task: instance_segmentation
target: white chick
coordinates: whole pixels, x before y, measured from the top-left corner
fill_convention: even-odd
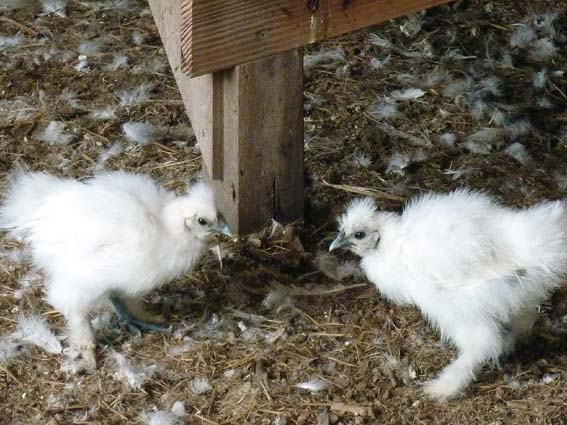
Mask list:
[[[0,227],[8,230],[10,235],[31,245],[33,263],[43,270],[46,276],[47,301],[65,316],[69,329],[71,346],[81,354],[83,364],[82,369],[95,368],[95,340],[88,313],[94,308],[109,301],[114,305],[120,319],[135,328],[154,330],[163,329],[146,323],[141,320],[141,297],[153,289],[193,269],[206,249],[209,237],[215,233],[226,233],[226,228],[219,226],[212,188],[202,183],[190,187],[186,195],[177,197],[146,176],[122,172],[113,172],[97,176],[83,182],[43,174],[18,170],[12,178],[0,212]]]
[[[458,190],[448,194],[427,194],[412,200],[401,214],[378,211],[372,199],[356,199],[348,205],[339,222],[340,232],[330,248],[346,247],[362,258],[361,265],[368,279],[388,298],[396,303],[417,306],[433,326],[439,330],[442,337],[454,343],[458,349],[458,358],[443,370],[437,378],[425,384],[425,392],[433,398],[446,399],[458,395],[474,380],[476,374],[485,362],[498,360],[500,356],[511,351],[517,338],[530,332],[537,317],[537,306],[562,284],[567,273],[567,205],[565,201],[543,202],[526,209],[513,209],[502,206],[484,193],[465,190]]]

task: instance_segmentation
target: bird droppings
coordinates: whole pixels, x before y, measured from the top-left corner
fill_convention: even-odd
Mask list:
[[[214,251],[206,253],[202,268],[147,296],[153,311],[172,325],[172,334],[145,334],[133,341],[125,329],[111,328],[115,315],[101,316],[95,312],[98,370],[82,374],[62,374],[63,357],[16,341],[16,355],[0,367],[0,416],[22,425],[47,421],[62,423],[86,422],[95,423],[143,423],[142,412],[170,411],[176,401],[185,402],[184,423],[311,425],[326,408],[331,425],[364,425],[408,423],[485,424],[560,423],[564,418],[567,338],[566,290],[559,291],[542,309],[536,335],[496,368],[488,367],[461,398],[450,403],[433,403],[422,396],[422,381],[434,376],[455,354],[449,344],[442,345],[415,310],[388,304],[366,280],[353,275],[338,283],[318,270],[314,262],[317,251],[326,251],[335,231],[335,215],[349,199],[376,188],[380,209],[402,209],[402,200],[425,191],[446,191],[464,185],[492,193],[506,204],[521,207],[543,199],[567,197],[567,132],[563,132],[567,59],[564,2],[525,2],[477,0],[441,6],[419,15],[422,29],[413,36],[401,32],[407,16],[304,48],[305,56],[342,49],[344,58],[304,69],[306,210],[305,222],[269,227],[254,238],[227,242],[232,255],[223,256],[223,270],[219,269]],[[17,163],[38,171],[78,178],[120,169],[148,174],[179,194],[201,169],[200,149],[190,131],[172,135],[170,129],[190,125],[147,3],[121,0],[68,2],[64,17],[45,13],[40,1],[1,0],[0,37],[24,37],[22,44],[0,50],[0,197],[4,195],[7,175]],[[56,336],[65,336],[65,320],[44,301],[44,282],[33,283],[18,300],[13,297],[30,265],[22,246],[0,234],[0,335],[10,337],[20,316],[42,315]],[[118,377],[110,350],[122,353],[131,363],[164,367],[136,390]],[[128,122],[150,123],[164,133],[145,146],[126,140],[121,125]],[[65,122],[79,137],[69,144],[43,143],[35,138],[53,121]],[[145,82],[152,85],[150,101],[122,108],[117,91],[136,89]],[[487,127],[488,155],[473,154],[464,146],[468,137]],[[542,62],[530,57],[535,41],[547,38],[552,41],[558,52]],[[513,142],[524,145],[532,160],[525,167],[504,152]],[[317,376],[329,381],[329,388],[314,393],[293,386]],[[427,93],[414,101],[392,101],[391,92],[417,88]],[[531,131],[512,140],[505,125],[527,118]],[[403,173],[385,172],[395,152],[411,158]],[[80,42],[100,39],[104,47],[103,54],[78,54]],[[190,383],[195,377],[206,377],[214,390],[199,396],[191,391]],[[533,31],[533,37],[520,46],[511,46],[513,36],[521,25]],[[393,386],[383,360],[387,352],[400,360]],[[387,100],[394,114],[371,115],[371,106]],[[481,89],[481,80],[497,78],[499,95]],[[260,326],[234,314],[234,310],[267,318]],[[543,90],[534,86],[535,75],[545,69],[547,80]],[[76,95],[78,109],[60,97],[65,88]],[[239,321],[257,336],[243,340]],[[463,80],[451,96],[444,96],[446,87]],[[335,257],[339,263],[357,260],[342,252]],[[356,161],[359,154],[372,159],[368,168]],[[559,378],[548,385],[541,380],[547,372]],[[431,145],[410,143],[411,135],[429,141]],[[415,162],[419,149],[429,158]],[[473,114],[475,105],[482,105],[478,120]],[[271,344],[265,337],[282,333]],[[389,132],[386,123],[401,133]],[[5,16],[24,26],[8,23]]]

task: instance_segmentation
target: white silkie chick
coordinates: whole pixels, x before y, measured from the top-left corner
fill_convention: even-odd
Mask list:
[[[458,358],[440,373],[439,377],[425,384],[425,392],[433,398],[446,399],[458,395],[472,382],[483,364],[511,351],[517,338],[530,332],[537,317],[537,306],[562,284],[567,273],[567,205],[565,201],[543,202],[526,209],[513,209],[502,206],[484,193],[465,190],[458,190],[448,194],[427,194],[410,201],[401,214],[379,211],[372,199],[356,199],[348,205],[339,222],[340,232],[330,248],[346,247],[362,258],[361,265],[367,277],[387,298],[401,305],[416,305],[444,338],[455,344],[458,350]]]
[[[177,197],[146,176],[122,172],[112,172],[96,176],[83,182],[53,176],[43,173],[17,171],[9,183],[9,187],[0,210],[0,227],[8,230],[10,235],[30,245],[34,264],[43,270],[46,276],[47,301],[64,315],[68,323],[71,346],[80,352],[83,370],[95,368],[95,340],[88,313],[94,308],[110,301],[117,311],[119,318],[133,329],[160,330],[159,326],[146,323],[142,320],[141,297],[153,289],[193,269],[206,249],[208,240],[213,233],[227,233],[227,228],[219,226],[212,188],[202,183],[190,187],[186,195]]]

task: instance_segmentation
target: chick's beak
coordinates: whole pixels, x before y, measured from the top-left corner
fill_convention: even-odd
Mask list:
[[[345,232],[341,231],[338,236],[334,239],[329,248],[329,252],[339,248],[347,246],[351,243],[349,241],[346,237]]]
[[[228,236],[232,236],[232,234],[227,224],[223,223],[219,223],[211,227],[211,230],[215,233],[224,235]]]

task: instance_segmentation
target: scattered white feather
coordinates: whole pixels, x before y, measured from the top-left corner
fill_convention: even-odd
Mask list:
[[[514,143],[505,148],[505,153],[513,158],[522,164],[528,163],[531,159],[524,145],[520,143]]]
[[[190,386],[191,391],[195,394],[199,395],[204,394],[211,391],[212,387],[209,382],[207,378],[196,378],[191,381]]]
[[[31,117],[37,110],[31,106],[23,100],[0,100],[0,121],[3,122],[18,121],[22,121],[27,119]]]
[[[505,52],[502,56],[499,65],[504,68],[508,68],[509,69],[514,67],[514,61],[512,56],[509,52]]]
[[[488,106],[483,99],[479,98],[473,100],[471,107],[471,114],[475,120],[479,121],[480,120],[484,118],[484,117],[488,112]]]
[[[68,0],[40,0],[42,5],[43,11],[46,14],[51,14],[62,17],[66,17],[66,9]]]
[[[501,80],[497,77],[493,76],[491,77],[483,78],[478,82],[478,86],[481,93],[486,94],[486,93],[491,94],[495,96],[501,96]]]
[[[122,354],[113,350],[111,354],[111,357],[115,363],[116,369],[115,375],[121,380],[134,389],[141,389],[143,385],[155,375],[157,371],[157,365],[152,365],[148,366],[142,363],[134,363],[128,359]]]
[[[379,71],[383,70],[388,63],[390,59],[390,57],[389,56],[382,60],[381,60],[375,57],[374,57],[370,60],[369,65],[370,69],[374,71]]]
[[[262,304],[265,308],[279,312],[293,307],[290,295],[279,289],[272,289],[267,295],[263,301]]]
[[[560,190],[567,190],[567,173],[564,173],[560,174],[556,174],[555,177],[555,181],[557,185]]]
[[[62,352],[62,347],[60,342],[50,329],[44,319],[38,316],[26,316],[19,318],[16,330],[13,335],[22,341],[39,347],[50,353],[59,354]]]
[[[328,387],[328,383],[325,381],[317,377],[311,380],[299,383],[295,385],[296,388],[303,389],[307,390],[314,393],[319,392],[324,390]]]
[[[533,43],[531,47],[529,52],[530,58],[536,61],[540,62],[544,62],[550,59],[556,55],[558,50],[554,43],[551,39],[547,38],[542,38]]]
[[[421,16],[417,13],[409,15],[399,27],[401,32],[406,36],[411,37],[415,36],[421,31],[422,27],[422,23]]]
[[[500,128],[483,128],[467,137],[463,145],[468,150],[473,153],[480,154],[488,154],[492,151],[492,147],[501,142],[506,136],[506,131]]]
[[[414,100],[422,97],[426,94],[423,90],[414,88],[408,88],[406,89],[392,92],[391,97],[396,100],[406,101],[407,100]]]
[[[112,61],[104,66],[104,69],[109,72],[113,72],[128,65],[128,56],[121,52],[118,52],[113,54]]]
[[[143,44],[145,40],[145,36],[139,31],[136,30],[132,32],[131,36],[132,42],[136,45],[141,45]]]
[[[508,132],[508,136],[512,139],[530,134],[532,132],[533,128],[530,122],[526,119],[519,119],[512,122],[505,124],[504,129]]]
[[[195,341],[191,338],[187,336],[183,338],[183,343],[179,345],[171,346],[166,347],[166,352],[173,357],[177,357],[182,355],[195,349]]]
[[[8,49],[12,48],[17,47],[23,44],[26,40],[21,34],[17,34],[13,36],[0,36],[0,50]]]
[[[88,56],[91,55],[96,55],[102,53],[104,50],[104,44],[100,40],[97,39],[93,40],[87,40],[80,43],[78,49],[79,54]]]
[[[142,419],[146,425],[181,425],[185,423],[183,418],[186,414],[184,403],[180,401],[176,401],[172,407],[170,411],[159,410],[146,412],[142,415]]]
[[[557,33],[555,29],[554,24],[558,16],[557,12],[549,12],[536,16],[535,25],[542,33],[547,35],[553,38],[556,37]]]
[[[553,107],[553,103],[551,101],[548,97],[543,97],[539,99],[538,98],[537,106],[543,109],[550,109]]]
[[[171,410],[172,414],[176,416],[181,418],[181,417],[185,416],[186,412],[184,404],[182,401],[176,401],[172,407]]]
[[[468,78],[453,81],[448,84],[442,92],[444,96],[448,97],[453,99],[466,93],[471,91],[473,87],[473,81],[470,77],[466,77]]]
[[[313,54],[305,56],[303,62],[304,68],[314,67],[319,65],[335,63],[344,62],[345,60],[345,53],[341,46],[337,48],[329,50],[322,50]]]
[[[421,84],[423,87],[430,88],[435,86],[448,78],[448,72],[437,67],[434,69],[426,73],[422,80]]]
[[[98,158],[96,168],[99,170],[104,169],[106,162],[110,159],[120,155],[124,150],[124,144],[121,142],[116,142],[102,152]]]
[[[105,106],[107,107],[104,107],[92,110],[87,116],[88,119],[95,120],[107,120],[115,118],[115,108],[114,108],[110,106]]]
[[[371,33],[368,40],[370,44],[371,44],[375,46],[387,49],[391,48],[392,46],[390,42],[384,38],[375,33]]]
[[[443,171],[443,174],[448,175],[450,175],[452,180],[457,180],[468,175],[472,173],[472,169],[464,167],[461,167],[455,170],[454,170],[450,168],[446,170]]]
[[[411,159],[408,155],[403,153],[395,152],[390,158],[386,170],[387,173],[393,173],[403,175],[405,171],[404,170],[411,164]]]
[[[546,88],[545,87],[547,80],[547,72],[544,68],[542,70],[534,74],[533,79],[533,84],[535,88],[540,89]]]
[[[529,26],[525,24],[515,24],[516,28],[510,39],[510,46],[514,48],[525,48],[536,38],[536,34],[534,30]]]
[[[66,123],[58,121],[51,121],[45,129],[39,134],[39,139],[45,142],[53,144],[60,144],[62,145],[70,143],[77,138],[76,134],[68,131]]]
[[[26,272],[18,278],[18,286],[21,288],[29,288],[33,286],[38,285],[43,280],[43,276],[33,269]]]
[[[491,115],[490,119],[490,123],[495,125],[497,126],[501,126],[505,125],[508,121],[509,119],[508,115],[501,110],[497,108],[494,108]]]
[[[557,374],[547,373],[543,376],[542,381],[542,382],[548,385],[557,380],[558,380],[558,376]]]
[[[368,114],[375,118],[379,120],[393,120],[401,115],[398,109],[398,106],[396,102],[390,99],[386,99],[386,100],[378,102],[372,105],[368,109]]]
[[[371,158],[364,153],[358,152],[353,155],[354,162],[359,166],[365,168],[369,168],[372,163]]]
[[[123,132],[127,140],[136,143],[140,145],[147,145],[157,140],[159,135],[159,130],[150,123],[146,122],[127,122],[122,125]]]
[[[87,72],[90,70],[88,61],[88,57],[85,55],[79,55],[78,58],[78,62],[74,65],[74,69],[79,72]]]
[[[120,101],[120,106],[129,107],[147,102],[149,99],[149,93],[152,87],[152,84],[145,82],[139,86],[133,89],[129,90],[126,89],[118,91],[116,94]]]
[[[446,132],[441,135],[440,138],[441,143],[445,145],[446,146],[454,146],[456,142],[457,139],[455,134],[453,133]]]

